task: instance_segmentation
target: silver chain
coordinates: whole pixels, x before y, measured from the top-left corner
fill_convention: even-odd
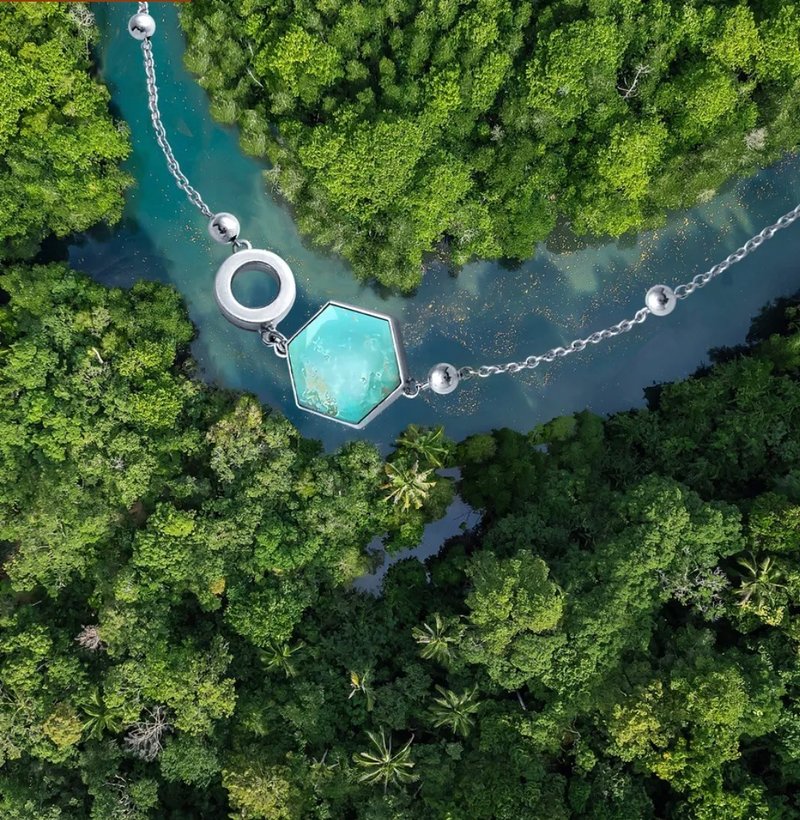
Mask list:
[[[645,307],[637,311],[632,319],[626,319],[605,329],[597,331],[584,338],[575,339],[565,347],[555,347],[540,355],[532,355],[521,361],[485,365],[475,368],[467,366],[459,369],[459,376],[464,380],[474,377],[485,378],[502,373],[514,373],[527,369],[534,369],[544,362],[550,362],[574,353],[580,352],[590,345],[596,344],[630,331],[634,326],[642,324],[651,312],[649,308]],[[707,271],[697,275],[690,281],[675,288],[674,292],[677,299],[684,299],[735,264],[741,261],[781,230],[788,227],[800,218],[800,204],[792,210],[748,240],[744,245]],[[421,389],[428,388],[426,383]]]
[[[280,358],[287,358],[288,354],[288,346],[289,338],[282,333],[272,324],[262,326],[260,333],[260,337],[263,344],[269,348]]]
[[[462,380],[477,376],[483,378],[502,373],[514,373],[527,369],[535,369],[541,362],[551,362],[558,358],[582,351],[591,344],[595,344],[630,331],[635,325],[643,323],[649,314],[649,309],[645,307],[639,310],[632,319],[626,319],[608,328],[592,333],[588,337],[575,339],[565,347],[555,347],[542,354],[529,356],[522,361],[500,364],[484,365],[477,368],[466,367],[460,368],[459,375]]]
[[[148,106],[157,142],[166,159],[168,167],[179,188],[185,192],[190,202],[201,211],[203,215],[210,219],[214,214],[204,201],[199,193],[190,183],[175,157],[162,122],[158,102],[158,90],[156,82],[155,64],[152,51],[151,39],[147,38],[141,41],[146,78],[148,99]],[[139,13],[148,13],[148,2],[139,2]]]
[[[795,208],[779,218],[775,223],[767,227],[751,238],[741,247],[724,259],[705,272],[697,275],[689,282],[678,286],[675,290],[675,294],[678,299],[684,299],[690,295],[696,290],[705,286],[714,278],[724,272],[733,265],[741,261],[758,248],[766,241],[770,239],[780,230],[787,228],[800,218],[800,203]]]

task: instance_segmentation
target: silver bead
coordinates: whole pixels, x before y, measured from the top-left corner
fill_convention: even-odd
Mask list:
[[[210,220],[208,226],[209,233],[214,240],[220,243],[232,243],[238,238],[240,231],[240,224],[238,219],[232,214],[225,212],[221,212],[214,215]]]
[[[677,304],[677,298],[674,292],[670,287],[663,285],[657,285],[650,288],[647,293],[645,299],[645,303],[647,307],[653,315],[661,317],[670,314],[675,308]]]
[[[432,368],[428,375],[428,381],[431,391],[439,395],[446,395],[452,393],[457,387],[460,381],[459,371],[452,365],[447,363],[439,363]]]
[[[138,13],[130,18],[128,25],[129,34],[134,38],[141,41],[151,38],[155,32],[156,28],[156,23],[154,19],[150,14],[144,13]]]

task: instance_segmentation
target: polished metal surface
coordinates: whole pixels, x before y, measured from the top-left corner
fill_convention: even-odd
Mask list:
[[[223,244],[230,244],[237,241],[240,231],[240,223],[236,216],[227,212],[221,212],[216,214],[209,220],[208,227],[209,235],[217,242]]]
[[[130,18],[128,25],[128,30],[131,36],[137,40],[142,41],[153,36],[156,30],[156,23],[153,17],[149,14],[145,12],[140,12]]]
[[[280,358],[287,358],[288,352],[288,341],[290,340],[273,325],[269,324],[260,329],[260,337],[263,344],[269,348]]]
[[[294,276],[288,264],[279,256],[269,251],[254,249],[246,249],[233,254],[219,267],[215,280],[215,299],[225,318],[235,325],[245,330],[262,331],[267,326],[277,325],[290,311],[296,299],[296,285]],[[232,289],[233,279],[244,270],[259,270],[273,277],[278,285],[278,294],[269,304],[256,308],[250,308],[243,305],[235,298]]]
[[[458,369],[452,365],[447,363],[439,363],[432,368],[429,373],[427,382],[432,393],[440,395],[447,395],[456,390],[460,381],[460,377]]]
[[[675,308],[677,304],[677,298],[672,288],[664,285],[656,285],[649,289],[645,297],[645,303],[650,313],[656,316],[661,317],[669,315]]]

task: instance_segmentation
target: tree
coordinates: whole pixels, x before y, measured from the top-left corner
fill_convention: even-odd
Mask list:
[[[170,731],[170,726],[166,708],[162,706],[157,706],[145,712],[145,716],[130,727],[123,741],[124,747],[134,755],[148,762],[155,760],[163,750],[162,740],[165,734]]]
[[[171,735],[159,757],[159,768],[166,781],[179,781],[206,790],[221,770],[217,745],[205,738],[188,735]]]
[[[420,652],[421,658],[434,660],[443,664],[449,662],[453,656],[453,649],[459,642],[464,630],[458,623],[458,618],[444,619],[438,612],[433,614],[433,626],[424,621],[421,627],[413,627],[412,632],[415,641],[421,646]]]
[[[427,499],[431,489],[435,486],[435,481],[430,480],[433,469],[421,470],[418,462],[411,463],[401,460],[393,462],[386,462],[385,469],[388,480],[383,489],[388,491],[386,497],[387,501],[399,506],[402,511],[421,508]]]
[[[43,733],[59,748],[71,747],[80,741],[84,733],[86,726],[81,721],[75,710],[68,703],[62,703],[57,705],[51,714],[47,717],[42,726]]]
[[[91,739],[100,739],[105,733],[116,734],[122,729],[122,711],[118,708],[109,707],[99,689],[95,689],[89,698],[81,704],[81,710],[85,717],[83,724],[83,730],[86,736]]]
[[[244,757],[231,760],[231,765],[223,771],[223,782],[230,796],[231,802],[244,817],[284,820],[301,820],[305,815],[308,798],[297,784],[296,773],[292,771],[292,767],[284,764],[264,765]]]
[[[721,785],[723,769],[728,762],[738,759],[747,736],[771,731],[777,722],[780,706],[781,687],[757,658],[747,658],[734,651],[718,655],[710,645],[714,641],[709,634],[694,634],[690,630],[677,638],[684,646],[685,655],[655,680],[648,681],[614,706],[607,725],[612,740],[611,751],[625,761],[635,760],[680,791],[693,792],[699,802],[706,802]],[[664,664],[669,667],[671,662],[665,658]]]
[[[786,496],[772,492],[757,497],[749,511],[748,518],[748,536],[755,550],[767,550],[772,553],[786,553],[791,554],[800,551],[800,505],[793,503]]]
[[[753,555],[737,558],[737,562],[743,569],[740,585],[736,592],[738,599],[738,605],[743,608],[750,608],[759,614],[763,614],[774,623],[779,623],[783,616],[783,609],[779,600],[780,592],[785,586],[782,573],[779,567],[771,556],[766,556],[759,560]]]
[[[87,45],[95,41],[98,32],[91,21],[68,6],[32,7],[5,5],[0,9],[0,62],[7,98],[0,121],[0,223],[0,256],[32,256],[49,233],[62,237],[102,221],[112,224],[122,216],[124,190],[131,184],[131,177],[117,166],[131,152],[127,126],[111,119],[108,90],[91,75]]]
[[[431,718],[435,727],[447,726],[457,735],[467,736],[474,725],[475,721],[473,715],[479,710],[481,705],[477,698],[477,688],[460,693],[437,685],[436,689],[442,697],[434,698],[434,704],[431,708]]]
[[[295,677],[297,673],[294,661],[293,656],[302,650],[305,645],[301,640],[293,645],[285,643],[281,645],[271,641],[267,647],[261,651],[261,659],[269,669],[281,669],[287,678]]]
[[[464,656],[471,662],[485,664],[489,674],[497,683],[512,689],[519,687],[520,680],[509,668],[509,656],[515,655],[514,645],[525,640],[531,644],[533,635],[542,635],[541,644],[548,647],[553,643],[549,634],[557,628],[564,612],[564,598],[560,589],[549,577],[549,570],[544,561],[528,552],[520,552],[512,558],[498,559],[492,552],[482,551],[474,556],[466,570],[472,584],[465,601],[470,610],[468,618],[471,627],[465,635],[463,646]]]
[[[97,626],[95,625],[83,626],[80,633],[75,637],[75,641],[83,648],[93,652],[101,651],[105,648]]]
[[[444,436],[444,427],[440,426],[429,430],[411,424],[403,433],[398,440],[397,445],[400,452],[420,459],[425,466],[436,468],[441,468],[446,466],[452,454],[452,445]]]
[[[357,695],[364,695],[367,711],[371,712],[374,706],[374,694],[371,682],[371,673],[369,669],[360,674],[351,670],[350,673],[350,691],[347,699],[350,700]]]
[[[411,771],[415,765],[410,752],[413,741],[413,735],[399,751],[393,753],[391,737],[387,738],[383,729],[378,733],[367,731],[368,736],[374,747],[373,751],[360,752],[353,755],[355,764],[367,770],[359,777],[359,781],[371,784],[382,783],[385,795],[390,784],[399,785],[412,782],[418,777]]]

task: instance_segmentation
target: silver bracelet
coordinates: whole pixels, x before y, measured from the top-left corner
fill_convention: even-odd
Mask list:
[[[231,245],[233,255],[218,268],[214,284],[216,301],[224,317],[238,327],[259,333],[262,342],[279,357],[287,360],[295,402],[303,410],[360,430],[399,397],[416,398],[425,390],[440,395],[450,394],[465,380],[534,369],[544,362],[550,362],[627,332],[646,321],[648,316],[667,316],[684,299],[760,247],[766,241],[800,218],[800,204],[747,241],[743,246],[705,272],[674,288],[661,284],[650,287],[645,296],[644,305],[633,317],[562,346],[517,361],[473,367],[439,363],[433,366],[423,382],[409,375],[398,324],[393,317],[344,303],[329,301],[290,338],[281,333],[277,326],[290,312],[296,299],[296,283],[290,267],[277,253],[253,248],[250,242],[240,238],[240,221],[230,212],[213,213],[182,171],[169,142],[160,116],[155,66],[151,40],[157,27],[146,2],[139,2],[138,11],[129,21],[128,32],[142,44],[149,108],[156,139],[166,159],[169,171],[192,204],[208,219],[208,231],[215,241]],[[278,284],[278,293],[269,304],[256,308],[245,307],[233,296],[232,282],[240,272],[256,269],[271,275]]]

